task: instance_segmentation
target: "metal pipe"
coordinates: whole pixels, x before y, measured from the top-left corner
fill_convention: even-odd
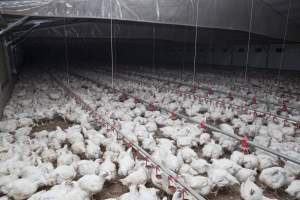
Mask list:
[[[30,17],[31,16],[25,16],[15,22],[11,24],[10,23],[7,27],[0,31],[0,36],[4,35],[5,34],[11,30],[12,29],[16,27],[25,23]]]
[[[6,43],[6,46],[8,46],[15,43],[20,39],[23,37],[27,38],[25,37],[30,34],[34,29],[40,25],[40,23],[39,23],[37,24],[36,24],[29,29],[19,35],[19,36],[12,40]]]
[[[275,155],[279,157],[287,160],[296,164],[300,165],[300,160],[295,159],[284,154],[280,153],[268,148],[261,145],[255,143],[251,141],[248,141],[249,145]],[[212,130],[237,140],[242,141],[243,139],[242,137],[226,132],[222,130],[207,123],[204,123],[206,127],[207,127]],[[98,85],[103,85],[103,86],[111,88],[109,85],[105,84],[82,75],[76,74],[78,73],[71,72],[71,74],[85,79],[94,83]],[[181,118],[185,119],[194,123],[199,124],[199,122],[177,112],[175,114]],[[118,89],[113,89],[121,93],[123,93],[130,97],[135,98],[137,98],[135,96],[128,94],[127,93],[123,91]],[[157,108],[168,113],[173,113],[167,109],[163,107],[159,106],[156,105]],[[150,105],[150,103],[145,100],[139,98],[140,101],[146,104]]]
[[[150,74],[145,75],[137,72],[134,72],[135,74],[142,75],[142,76],[154,78],[158,80],[167,81],[172,83],[184,85],[189,87],[193,87],[192,84],[191,84],[184,82],[180,81],[168,80],[161,78],[156,77]],[[213,90],[211,91],[222,94],[229,94],[226,92],[210,88],[203,86],[198,87],[198,88],[209,91],[209,90]],[[251,100],[251,97],[246,97],[248,96],[241,95],[234,93],[233,94],[233,95],[240,98],[245,99]],[[269,102],[261,99],[257,99],[257,102],[259,102],[267,104]],[[298,109],[294,107],[288,106],[288,108],[298,110]],[[282,106],[276,103],[270,103],[273,105],[278,106]]]
[[[254,113],[256,112],[258,114],[269,115],[280,119],[285,120],[288,122],[292,123],[296,125],[300,123],[300,122],[299,122],[295,120],[284,117],[268,112],[266,112],[258,110],[250,109],[248,108],[246,109]],[[181,91],[172,89],[165,87],[166,88],[170,90],[172,90],[178,92],[185,93],[189,95],[192,95],[198,98],[200,98],[206,100],[213,101],[217,103],[223,103],[223,102],[217,100],[204,97],[202,97],[194,93]],[[145,77],[149,79],[156,79],[162,81],[173,82],[165,79],[159,78],[152,76],[148,76],[138,73],[132,73],[135,75],[142,76],[140,77]],[[233,107],[234,108],[238,109],[239,108],[243,106],[234,105],[236,104],[225,103]],[[122,76],[125,77],[123,75],[119,75],[121,78]],[[139,81],[142,82],[144,81]],[[163,85],[162,87],[164,87]]]
[[[146,77],[146,76],[150,77],[149,76],[158,80],[160,79],[164,81],[168,81],[172,83],[175,83],[183,85],[190,87],[193,87],[192,84],[186,83],[186,82],[170,80],[166,80],[159,77],[152,76],[154,75],[148,73],[147,75],[136,72],[131,72],[138,75],[142,75]],[[206,87],[202,86],[201,87],[197,87],[204,90],[212,90],[214,92],[222,94],[227,94],[226,92],[219,90]],[[245,99],[251,100],[251,97],[248,97],[244,95],[240,95],[236,93],[231,93],[235,96],[240,98]],[[270,102],[261,99],[257,99],[257,102],[260,102],[266,104],[270,103]],[[287,108],[298,110],[300,110],[299,109],[295,107],[287,106]],[[273,105],[278,106],[282,106],[279,104],[275,103],[271,103]],[[244,88],[249,89],[249,87],[242,86],[239,88]],[[271,91],[268,92],[271,93]],[[296,92],[295,94],[297,94]]]
[[[137,144],[131,140],[123,133],[117,129],[113,129],[119,134],[122,135],[123,138],[137,150],[138,150],[140,154],[146,158],[147,158],[153,163],[160,168],[163,172],[169,176],[174,177],[178,176],[177,175],[177,174],[171,170],[161,165],[148,153]],[[50,77],[60,86],[65,90],[68,95],[80,101],[83,106],[84,107],[88,107],[88,109],[91,113],[93,117],[97,116],[103,119],[105,121],[102,117],[99,116],[97,112],[94,110],[77,95],[69,88],[56,78],[53,74],[49,73]],[[206,200],[206,199],[191,188],[185,184],[185,182],[180,179],[176,179],[175,181],[195,198],[199,200]],[[107,121],[105,123],[109,125],[111,127],[113,127],[113,125]],[[119,91],[109,86],[108,86],[114,90]]]

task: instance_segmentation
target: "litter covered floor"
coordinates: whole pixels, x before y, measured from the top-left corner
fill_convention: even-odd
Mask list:
[[[0,190],[4,199],[119,199],[123,200],[142,199],[242,199],[248,200],[261,199],[277,199],[281,200],[299,198],[300,191],[299,168],[300,145],[299,112],[299,100],[297,94],[291,95],[286,99],[283,94],[287,91],[272,92],[266,97],[265,87],[257,88],[254,83],[248,85],[247,94],[239,93],[229,87],[234,85],[238,88],[238,83],[232,83],[230,76],[215,76],[211,83],[204,80],[209,74],[200,74],[196,86],[183,79],[189,79],[189,73],[183,73],[182,78],[178,78],[179,71],[162,70],[155,74],[145,70],[141,75],[135,68],[117,73],[113,81],[106,67],[94,67],[85,70],[73,68],[67,73],[59,69],[47,71],[37,70],[26,70],[20,76],[16,84],[11,98],[4,111],[4,117],[0,124],[1,137]],[[258,77],[252,80],[257,83],[263,80]],[[292,91],[298,84],[289,86]]]

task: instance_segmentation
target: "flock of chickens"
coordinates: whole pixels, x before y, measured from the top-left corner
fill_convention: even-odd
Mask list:
[[[242,151],[240,142],[218,132],[210,131],[206,128],[158,109],[158,105],[172,112],[182,113],[199,122],[210,123],[224,131],[248,138],[256,143],[296,159],[300,158],[300,131],[291,123],[237,111],[228,106],[204,101],[187,96],[183,96],[170,90],[163,90],[158,86],[167,84],[161,81],[147,79],[147,84],[120,78],[115,79],[115,87],[137,98],[132,98],[127,95],[112,90],[104,85],[111,85],[111,77],[92,71],[77,70],[73,72],[104,84],[103,86],[71,74],[56,71],[54,75],[79,96],[94,110],[107,121],[115,125],[121,132],[148,152],[154,160],[164,167],[178,174],[173,180],[161,170],[139,155],[136,150],[119,138],[113,130],[101,126],[71,98],[67,98],[62,88],[53,81],[49,75],[39,72],[28,72],[21,74],[11,98],[4,111],[4,119],[0,123],[0,200],[11,199],[47,200],[52,199],[83,200],[94,199],[96,194],[100,193],[108,182],[118,180],[130,190],[116,198],[109,200],[168,200],[194,199],[190,194],[177,187],[176,179],[180,179],[200,195],[205,196],[234,187],[240,187],[240,197],[245,200],[269,200],[264,194],[264,189],[284,190],[290,199],[300,199],[300,166],[258,149],[250,148],[248,153]],[[58,127],[53,131],[33,131],[37,123],[44,119],[53,120],[57,115],[72,123],[70,127],[64,130]],[[189,92],[189,87],[181,86],[180,90]],[[150,105],[143,103],[138,99],[146,100]],[[231,100],[224,96],[226,102]],[[241,98],[233,101],[241,102]],[[144,80],[137,76],[133,78]],[[167,86],[176,87],[172,84]]]

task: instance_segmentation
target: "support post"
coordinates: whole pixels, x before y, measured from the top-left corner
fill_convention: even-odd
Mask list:
[[[7,27],[0,31],[0,36],[4,35],[5,34],[11,30],[12,29],[23,24],[28,20],[30,16],[25,16],[15,22],[11,24],[10,23]]]

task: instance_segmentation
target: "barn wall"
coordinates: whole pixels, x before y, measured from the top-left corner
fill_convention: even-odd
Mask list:
[[[2,116],[3,109],[10,96],[12,90],[13,84],[13,80],[11,75],[11,71],[9,62],[7,58],[8,58],[8,52],[5,46],[4,45],[4,39],[2,38],[0,38],[0,119]]]
[[[205,62],[203,62],[203,56],[198,58],[199,63],[205,64],[222,65],[229,65],[239,67],[243,67],[246,65],[247,51],[247,45],[237,45],[232,47],[219,47],[209,48],[205,48],[205,51],[207,51]],[[248,65],[250,67],[263,68],[278,69],[280,65],[281,56],[282,52],[282,45],[250,45]],[[282,65],[282,69],[287,70],[296,70],[300,71],[300,44],[290,44],[292,45],[287,45],[284,53]]]

